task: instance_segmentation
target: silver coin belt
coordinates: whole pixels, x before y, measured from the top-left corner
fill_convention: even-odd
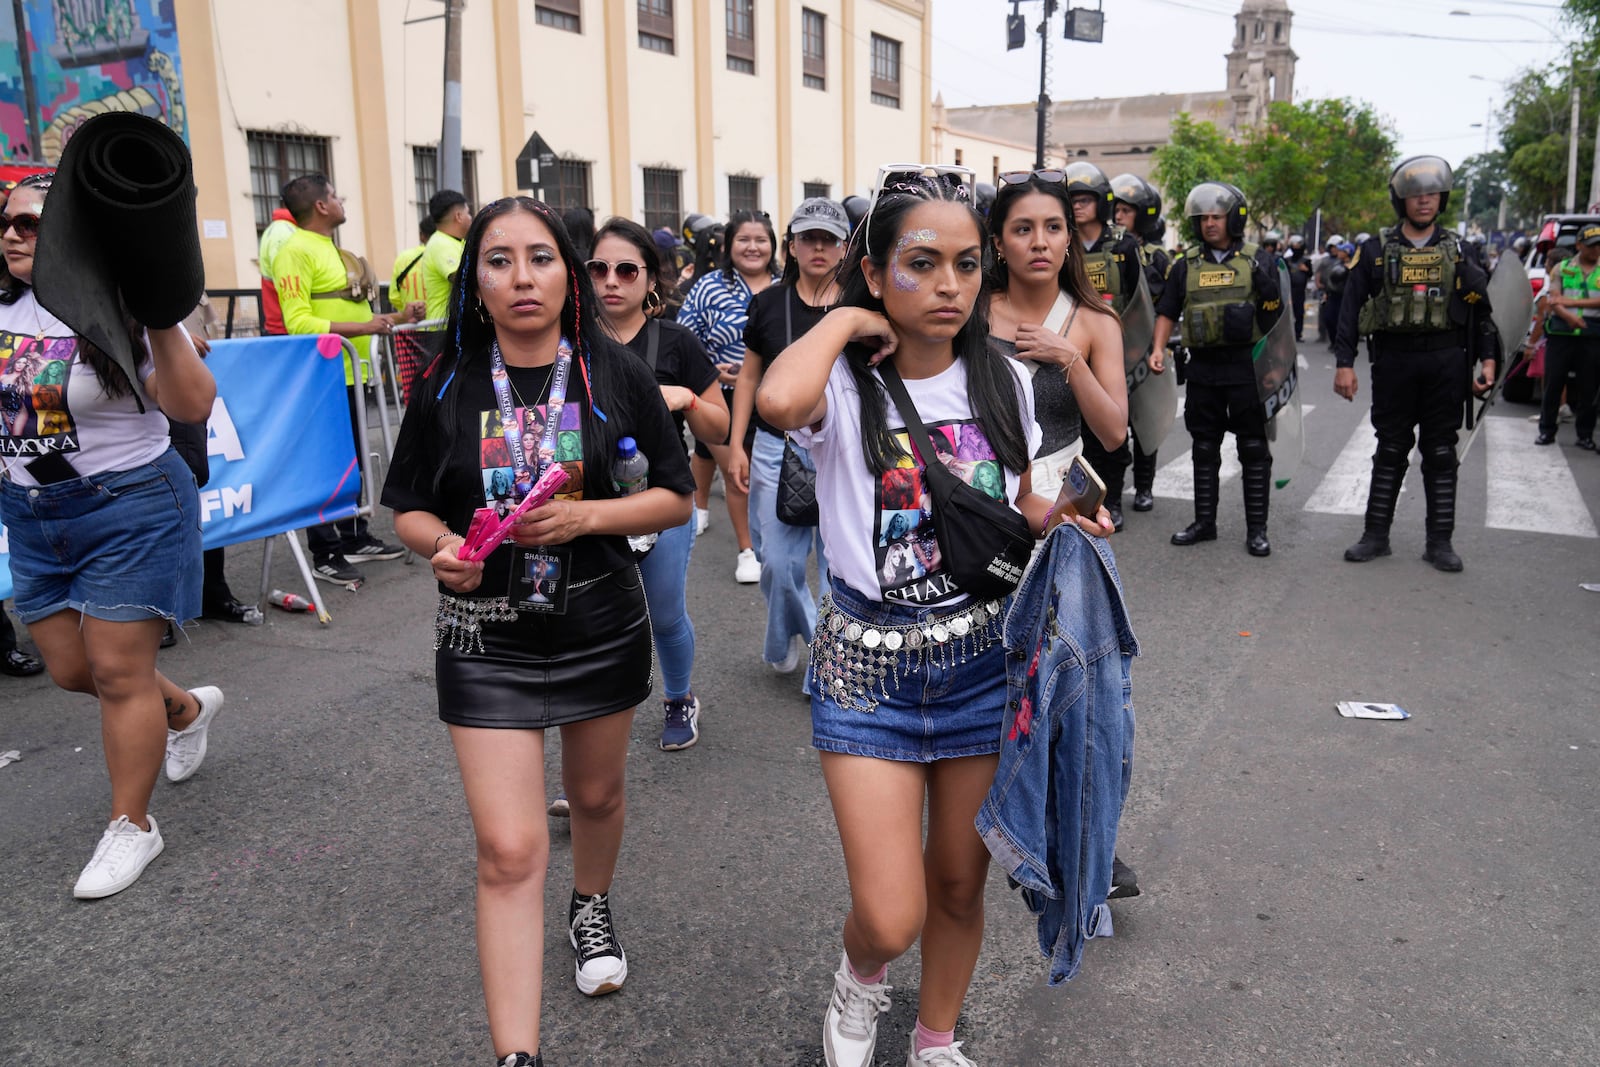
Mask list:
[[[889,626],[864,623],[843,611],[828,593],[823,599],[811,651],[813,676],[812,684],[845,709],[871,713],[881,699],[889,700],[886,679],[892,674],[897,683],[926,663],[947,669],[985,651],[1002,637],[1004,605],[1001,601],[965,604],[946,615],[932,616],[911,625]]]
[[[438,650],[446,645],[459,654],[483,653],[482,626],[485,622],[514,622],[519,616],[506,597],[490,598],[467,598],[441,593],[436,617],[434,650]]]

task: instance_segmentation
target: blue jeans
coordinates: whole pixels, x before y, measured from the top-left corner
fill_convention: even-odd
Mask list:
[[[657,653],[661,663],[665,697],[669,699],[682,699],[689,694],[695,647],[695,634],[686,607],[685,587],[691,552],[695,539],[693,514],[686,523],[660,533],[654,547],[639,564],[644,583]]]
[[[807,561],[814,541],[820,580],[826,584],[827,561],[819,527],[795,527],[779,521],[776,511],[777,487],[784,448],[784,439],[758,429],[751,451],[750,466],[749,518],[752,547],[761,561],[760,587],[767,604],[767,621],[763,659],[774,664],[784,661],[795,634],[809,644],[814,634],[818,603],[807,583]],[[808,450],[796,446],[806,467],[813,467]]]

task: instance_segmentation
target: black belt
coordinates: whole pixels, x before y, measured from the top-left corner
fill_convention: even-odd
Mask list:
[[[1253,345],[1221,345],[1219,346],[1198,346],[1189,348],[1191,358],[1198,363],[1212,365],[1247,364],[1253,361]]]
[[[1410,333],[1403,333],[1392,331],[1380,331],[1373,334],[1373,341],[1378,351],[1385,353],[1419,353],[1437,351],[1454,348],[1459,349],[1466,347],[1464,333],[1459,330],[1447,330]]]

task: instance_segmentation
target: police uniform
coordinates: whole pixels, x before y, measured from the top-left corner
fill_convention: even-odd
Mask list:
[[[1174,323],[1181,318],[1184,344],[1190,353],[1184,420],[1193,442],[1195,521],[1172,536],[1172,544],[1187,545],[1215,539],[1222,443],[1225,432],[1235,433],[1242,474],[1248,550],[1259,557],[1270,554],[1267,529],[1272,461],[1253,360],[1253,348],[1281,313],[1282,300],[1277,276],[1264,268],[1254,245],[1242,242],[1245,199],[1235,188],[1206,182],[1191,192],[1185,211],[1192,220],[1201,214],[1226,214],[1232,239],[1226,250],[1214,249],[1203,240],[1195,221],[1195,242],[1170,268],[1156,314]]]
[[[1389,529],[1414,442],[1419,446],[1427,512],[1425,559],[1442,571],[1459,571],[1463,567],[1452,546],[1457,478],[1456,441],[1469,391],[1469,329],[1475,350],[1493,332],[1487,297],[1488,272],[1454,233],[1435,223],[1424,241],[1408,240],[1399,224],[1365,240],[1350,265],[1333,349],[1338,368],[1353,368],[1358,337],[1366,337],[1372,365],[1372,422],[1377,438],[1363,536],[1344,553],[1347,561],[1362,562],[1390,554]],[[1401,162],[1390,179],[1391,199],[1403,221],[1406,197],[1441,192],[1440,215],[1444,214],[1453,177],[1445,161],[1426,155]]]
[[[1129,442],[1131,447],[1134,488],[1133,510],[1148,511],[1153,508],[1153,486],[1157,465],[1157,448],[1146,453],[1130,427]],[[1153,303],[1159,304],[1173,260],[1161,244],[1153,240],[1147,240],[1140,244],[1139,253]]]
[[[1289,268],[1291,287],[1291,308],[1294,315],[1295,335],[1296,342],[1303,340],[1306,293],[1311,274],[1310,259],[1302,236],[1297,235],[1290,237],[1288,249],[1284,256]]]

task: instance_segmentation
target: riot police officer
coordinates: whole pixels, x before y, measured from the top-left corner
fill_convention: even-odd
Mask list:
[[[1253,348],[1283,310],[1278,276],[1262,267],[1255,246],[1242,241],[1246,215],[1245,197],[1237,187],[1221,182],[1204,182],[1189,192],[1185,207],[1195,242],[1171,267],[1157,311],[1152,369],[1160,372],[1167,340],[1181,316],[1184,342],[1190,353],[1184,419],[1193,442],[1195,520],[1170,538],[1173,544],[1183,546],[1216,539],[1222,438],[1227,431],[1235,433],[1242,474],[1248,552],[1255,557],[1270,555],[1267,527],[1272,461],[1253,362]]]
[[[1303,340],[1306,293],[1311,275],[1311,265],[1304,237],[1298,233],[1289,237],[1287,250],[1284,255],[1289,271],[1291,286],[1291,307],[1294,316],[1295,336],[1296,342]]]
[[[1336,360],[1335,392],[1353,401],[1359,386],[1354,364],[1358,336],[1367,338],[1372,365],[1372,424],[1378,436],[1363,535],[1344,554],[1347,561],[1364,562],[1391,554],[1389,532],[1413,442],[1419,443],[1427,516],[1424,559],[1441,571],[1458,572],[1464,566],[1452,546],[1457,478],[1456,441],[1469,391],[1469,344],[1485,354],[1481,379],[1492,384],[1495,371],[1492,348],[1478,347],[1492,331],[1487,296],[1488,274],[1469,246],[1437,222],[1447,207],[1453,182],[1452,170],[1444,159],[1426,154],[1403,160],[1390,175],[1389,191],[1398,222],[1361,246],[1351,264],[1333,348]]]
[[[1089,279],[1100,294],[1120,316],[1136,291],[1141,264],[1138,240],[1112,224],[1113,195],[1110,181],[1101,169],[1089,162],[1071,162],[1063,172]],[[1107,485],[1106,505],[1115,529],[1123,528],[1121,497],[1125,470],[1131,457],[1126,443],[1109,452],[1092,432],[1083,435],[1083,456]]]
[[[1161,242],[1165,232],[1165,222],[1162,217],[1162,202],[1158,192],[1145,180],[1131,173],[1123,173],[1111,179],[1113,198],[1113,219],[1117,226],[1138,238],[1138,254],[1152,301],[1160,301],[1171,260]],[[1147,512],[1153,509],[1153,485],[1157,462],[1157,450],[1143,451],[1130,428],[1128,444],[1118,451],[1125,453],[1131,447],[1134,484],[1133,511]],[[1108,499],[1120,499],[1122,488],[1122,467],[1115,465],[1115,487],[1107,477]]]

